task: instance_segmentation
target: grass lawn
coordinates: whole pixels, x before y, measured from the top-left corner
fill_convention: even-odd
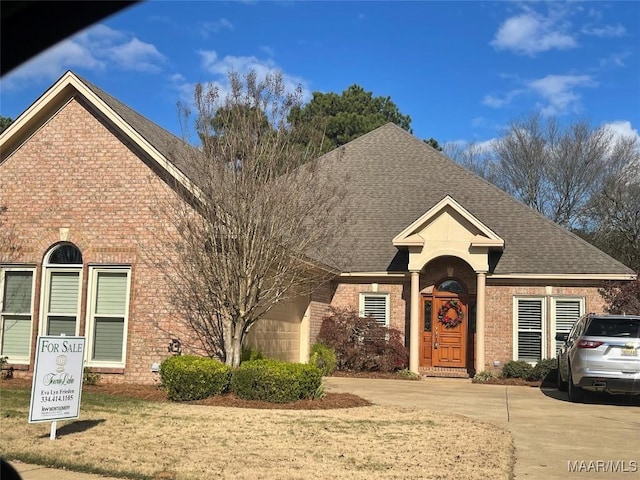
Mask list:
[[[510,433],[498,427],[459,416],[439,414],[423,410],[375,406],[327,410],[272,410],[148,401],[100,393],[83,392],[79,420],[58,422],[58,438],[54,441],[49,440],[50,422],[31,424],[27,423],[30,392],[27,388],[7,387],[3,384],[0,396],[0,453],[4,458],[126,478],[165,480],[214,479],[351,479],[504,479],[512,477],[513,445]]]

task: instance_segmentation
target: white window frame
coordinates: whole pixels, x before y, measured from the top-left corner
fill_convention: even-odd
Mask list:
[[[512,358],[515,360],[521,360],[518,356],[519,345],[518,341],[519,327],[518,307],[519,301],[539,301],[541,305],[541,348],[540,355],[541,359],[547,358],[547,346],[547,304],[546,297],[542,296],[513,296],[513,312],[512,316],[513,320],[513,341]],[[521,359],[533,364],[537,363],[529,359]]]
[[[49,319],[49,306],[51,283],[51,273],[68,272],[78,273],[78,296],[76,312],[75,335],[79,335],[81,315],[81,308],[83,284],[83,270],[81,265],[49,265],[45,264],[43,271],[43,277],[40,310],[40,318],[39,335],[48,335]]]
[[[377,322],[381,325],[383,325],[386,327],[390,327],[390,294],[382,292],[361,292],[359,295],[359,315],[364,318],[365,314],[365,303],[367,298],[372,297],[381,298],[385,298],[385,315],[384,324]]]
[[[85,362],[87,366],[92,367],[119,368],[124,368],[126,363],[127,353],[127,344],[131,288],[131,266],[101,266],[90,266],[89,268],[86,310],[85,334],[87,347],[85,354]],[[123,273],[127,275],[126,295],[124,315],[113,315],[113,318],[123,318],[122,360],[118,362],[108,361],[92,360],[94,352],[95,317],[109,317],[110,315],[101,314],[95,315],[95,306],[97,299],[97,287],[98,277],[100,273]]]
[[[29,365],[31,356],[34,315],[35,293],[36,268],[27,266],[19,266],[0,266],[0,352],[0,356],[7,356],[9,364],[18,364]],[[32,276],[31,296],[29,316],[30,318],[30,337],[27,358],[22,357],[14,358],[4,355],[3,341],[4,337],[4,316],[14,314],[24,314],[24,312],[3,312],[4,306],[3,304],[4,300],[5,273],[10,271],[31,272]]]
[[[556,333],[569,333],[572,327],[565,329],[557,330],[557,305],[558,301],[564,301],[579,302],[579,313],[575,321],[576,321],[584,315],[586,307],[585,306],[586,302],[584,297],[570,296],[555,296],[551,298],[551,313],[549,334],[550,332],[549,344],[551,348],[549,358],[556,358],[557,352],[555,337]],[[575,325],[575,322],[571,325]]]

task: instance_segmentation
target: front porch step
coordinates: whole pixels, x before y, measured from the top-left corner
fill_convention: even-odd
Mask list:
[[[471,378],[466,368],[435,367],[421,367],[419,371],[422,376],[427,377],[457,378]]]

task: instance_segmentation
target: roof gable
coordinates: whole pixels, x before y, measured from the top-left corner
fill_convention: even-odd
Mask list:
[[[192,183],[188,177],[185,159],[190,155],[197,154],[197,150],[128,107],[94,85],[68,70],[64,75],[45,92],[0,135],[0,162],[6,159],[56,112],[71,99],[79,95],[101,116],[107,120],[130,142],[176,180],[180,185],[192,190]]]

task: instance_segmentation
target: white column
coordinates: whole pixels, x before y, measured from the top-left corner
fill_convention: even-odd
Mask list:
[[[419,316],[420,308],[420,302],[419,272],[415,271],[411,271],[411,281],[410,316],[410,333],[409,356],[409,367],[412,372],[419,373],[420,343],[420,320]]]
[[[480,372],[486,370],[485,363],[485,306],[486,284],[486,272],[477,272],[476,319],[476,327],[475,366],[476,372]]]

